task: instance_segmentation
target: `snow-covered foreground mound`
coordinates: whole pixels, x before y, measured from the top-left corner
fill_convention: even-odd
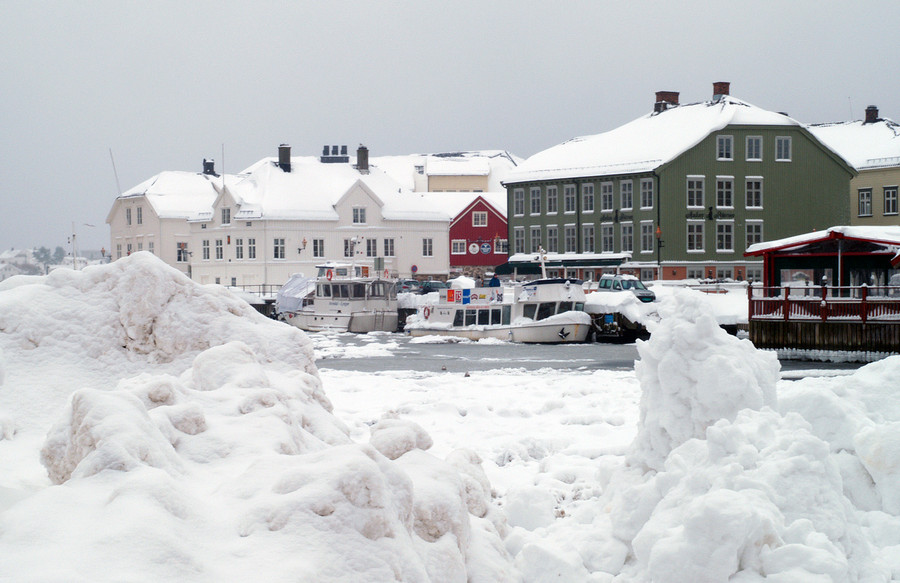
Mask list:
[[[514,574],[499,538],[505,523],[491,504],[490,487],[475,453],[455,450],[444,461],[425,452],[432,440],[417,424],[387,417],[372,427],[370,443],[355,443],[333,413],[312,361],[310,343],[300,330],[266,319],[219,287],[197,286],[149,254],[137,254],[110,265],[11,282],[0,293],[0,348],[2,359],[0,466],[0,579],[19,581],[187,580],[194,581],[504,581]],[[48,368],[62,369],[49,384],[42,376]],[[34,477],[37,460],[46,468],[43,481]]]

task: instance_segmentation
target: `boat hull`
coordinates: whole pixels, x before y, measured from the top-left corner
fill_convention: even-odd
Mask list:
[[[549,323],[536,322],[522,325],[502,325],[478,327],[454,328],[419,326],[408,330],[410,335],[414,337],[431,336],[447,336],[472,340],[495,339],[520,343],[577,343],[586,341],[591,331],[591,323]]]
[[[398,328],[398,315],[396,311],[367,311],[348,313],[319,313],[308,311],[289,313],[285,321],[302,330],[312,332],[329,331],[363,333],[379,331],[395,332]]]

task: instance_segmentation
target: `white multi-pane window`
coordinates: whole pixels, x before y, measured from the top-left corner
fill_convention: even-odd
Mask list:
[[[498,238],[494,240],[494,254],[508,254],[509,247],[508,244],[508,239],[502,238]]]
[[[285,259],[285,238],[273,238],[273,259]]]
[[[575,224],[564,225],[564,237],[565,253],[577,253],[577,228]]]
[[[748,220],[746,223],[746,247],[750,247],[751,245],[763,242],[763,221],[752,221]]]
[[[763,181],[762,177],[747,177],[745,182],[746,204],[746,208],[763,208]]]
[[[746,275],[746,279],[749,281],[762,281],[762,268],[758,267],[753,267],[747,266],[745,271]]]
[[[860,189],[858,192],[858,216],[872,216],[872,189]]]
[[[633,182],[629,180],[620,182],[620,189],[621,209],[625,210],[629,210],[633,208]],[[608,184],[611,192],[612,187],[612,183],[605,183]],[[609,208],[613,208],[611,204]]]
[[[576,187],[573,185],[565,185],[564,188],[564,213],[574,213],[576,210]]]
[[[423,238],[423,257],[433,257],[433,238]]]
[[[126,224],[130,226],[132,223],[132,213],[131,208],[126,208],[125,210]]]
[[[542,232],[542,228],[539,226],[530,226],[530,246],[529,248],[532,253],[538,252],[540,245],[541,247]]]
[[[141,225],[143,221],[142,220],[142,207],[138,206],[136,209],[136,224]]]
[[[746,141],[746,161],[762,161],[762,136],[747,136]]]
[[[242,238],[235,238],[235,259],[244,259],[244,244]]]
[[[516,216],[524,216],[524,189],[515,189],[513,192],[513,214]]]
[[[153,241],[149,241],[148,244],[148,250],[151,254],[155,254],[155,250],[154,243]]]
[[[588,213],[594,211],[594,184],[582,184],[582,211]]]
[[[488,213],[485,211],[472,211],[472,227],[487,227],[488,223]]]
[[[585,224],[582,228],[582,251],[586,253],[593,253],[595,250],[595,229],[593,224]]]
[[[223,225],[227,225],[231,223],[231,208],[221,208],[221,222]]]
[[[716,197],[716,204],[718,208],[734,208],[733,188],[734,178],[727,176],[717,176]]]
[[[223,260],[223,240],[218,238],[215,242],[215,256],[216,260]]]
[[[463,239],[455,239],[451,241],[451,254],[456,255],[464,255],[466,252],[467,242]]]
[[[515,227],[513,231],[513,239],[514,253],[525,253],[525,233],[523,227]]]
[[[654,249],[653,238],[653,221],[641,221],[641,253],[652,253]]]
[[[652,179],[642,179],[640,184],[641,192],[641,209],[649,209],[654,207],[654,184]]]
[[[612,211],[614,206],[613,199],[613,183],[609,182],[601,183],[600,192],[600,210],[604,212]]]
[[[687,252],[700,252],[704,251],[704,223],[696,221],[688,221],[687,226]]]
[[[202,260],[210,260],[210,245],[209,240],[203,240],[201,245],[202,251]]]
[[[704,277],[703,268],[693,267],[688,267],[686,270],[686,275],[687,279],[703,279]]]
[[[366,240],[366,257],[377,257],[377,238],[370,238]]]
[[[620,227],[621,231],[621,251],[624,253],[629,253],[633,252],[633,224],[629,223],[622,223]]]
[[[385,238],[383,242],[383,249],[385,257],[395,257],[395,242],[394,238]]]
[[[547,227],[547,247],[546,251],[552,253],[558,252],[558,227],[554,225]]]
[[[733,136],[727,135],[719,135],[717,138],[717,160],[733,160]]]
[[[792,157],[791,138],[790,136],[780,136],[776,138],[776,161],[791,161]]]
[[[704,208],[704,199],[705,177],[701,176],[687,176],[687,208]]]
[[[600,228],[601,230],[601,252],[614,252],[614,229],[612,224],[602,224]]]
[[[556,186],[548,186],[546,195],[547,201],[547,214],[556,214],[558,211],[558,191]]]
[[[530,189],[530,211],[532,215],[539,215],[541,212],[541,187],[534,187]]]
[[[312,241],[313,258],[321,258],[325,257],[325,240],[320,238],[314,239]]]
[[[187,262],[187,253],[182,254],[180,246],[178,252],[178,257],[177,262]],[[116,248],[116,258],[119,259],[122,257],[122,245],[117,243]],[[181,245],[181,243],[178,244]]]
[[[247,249],[248,247],[248,259],[256,259],[256,245],[255,238],[248,238]]]
[[[893,187],[884,187],[884,215],[898,215],[898,188],[894,185]]]
[[[352,220],[353,224],[366,224],[366,207],[356,207],[352,209]]]
[[[343,257],[348,258],[353,257],[354,253],[354,244],[352,240],[346,237],[343,241]]]
[[[724,222],[717,222],[716,227],[716,249],[720,252],[732,252],[734,249],[734,223],[730,221],[726,221]]]

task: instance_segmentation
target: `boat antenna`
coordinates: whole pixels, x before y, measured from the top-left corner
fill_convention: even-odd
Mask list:
[[[120,196],[122,193],[116,168],[112,150],[110,146],[109,151],[115,178],[117,191],[117,196]]]
[[[539,260],[541,268],[541,273],[542,279],[547,279],[545,263],[546,257],[546,252],[541,245],[538,249],[539,256]]]

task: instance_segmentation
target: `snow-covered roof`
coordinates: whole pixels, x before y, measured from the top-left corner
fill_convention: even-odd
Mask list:
[[[813,135],[846,160],[858,170],[900,166],[900,125],[889,119],[880,119],[872,123],[857,121],[820,124],[812,125],[808,128]]]
[[[179,218],[186,219],[205,209],[210,209],[217,196],[223,177],[194,172],[176,171],[163,171],[123,193],[119,199],[144,196],[160,218]],[[226,175],[225,180],[229,187],[234,181],[234,177]]]
[[[442,192],[418,193],[436,209],[442,211],[452,218],[457,216],[480,197],[497,211],[505,217],[507,206],[507,196],[505,192]]]
[[[242,172],[233,188],[229,185],[228,190],[240,208],[234,216],[238,219],[264,217],[282,219],[337,220],[335,206],[358,182],[382,203],[381,215],[387,220],[448,220],[448,215],[437,210],[423,197],[406,189],[380,169],[371,166],[368,174],[360,173],[352,163],[321,163],[317,157],[291,157],[291,172],[286,172],[277,165],[277,158],[264,158]]]
[[[769,126],[802,126],[802,124],[786,115],[765,110],[730,96],[723,96],[716,100],[668,107],[665,111],[651,113],[605,133],[575,138],[533,155],[520,165],[506,182],[513,183],[537,180],[634,173],[651,171],[672,160],[700,142],[711,133],[730,125]]]
[[[760,255],[767,251],[780,250],[792,250],[814,242],[830,239],[840,239],[863,240],[883,244],[890,250],[900,250],[900,226],[834,226],[822,231],[816,231],[786,238],[754,244],[749,247],[744,255]]]
[[[525,160],[503,150],[481,150],[444,153],[418,154],[395,156],[370,157],[370,166],[378,167],[391,176],[409,190],[415,190],[416,167],[421,167],[423,175],[430,176],[488,176],[488,191],[498,191],[503,189],[502,184],[516,167]]]

